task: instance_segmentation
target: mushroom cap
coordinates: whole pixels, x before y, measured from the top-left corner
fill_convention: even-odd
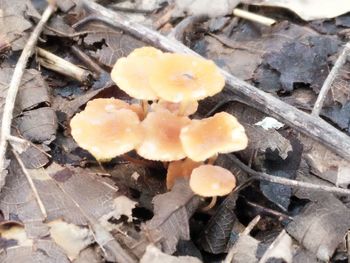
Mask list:
[[[137,48],[132,51],[128,56],[129,57],[151,57],[156,58],[163,54],[164,53],[160,50],[151,46],[144,46],[146,47]]]
[[[206,97],[211,96],[221,91],[225,84],[225,79],[213,61],[198,57],[182,54],[164,53],[153,67],[153,71],[149,79],[152,88],[159,97],[165,100],[177,103],[183,101],[193,101],[202,99]]]
[[[88,151],[98,160],[102,161],[106,161],[132,150],[141,142],[143,135],[138,115],[130,109],[119,108],[117,107],[123,103],[117,102],[113,99],[98,99],[89,102],[86,107],[85,110],[75,115],[70,122],[72,136],[79,146]]]
[[[234,175],[230,171],[219,166],[209,165],[201,165],[193,170],[190,179],[190,186],[193,192],[201,196],[208,197],[219,196],[223,196],[228,194],[235,188],[236,184],[236,180]]]
[[[149,76],[153,70],[154,66],[158,60],[159,56],[163,53],[161,51],[151,47],[145,47],[143,48],[135,49],[129,56],[118,59],[112,70],[111,75],[112,80],[118,85],[118,87],[132,97],[137,99],[144,100],[155,100],[158,98],[156,94],[151,87],[149,81]]]
[[[175,162],[170,162],[168,167],[166,181],[167,189],[171,189],[174,185],[176,180],[180,178],[184,178],[188,179],[190,176],[194,168],[196,168],[202,164],[202,162],[196,162],[188,158],[183,159],[185,160],[173,161]]]
[[[203,161],[213,156],[218,153],[227,153],[241,150],[247,147],[248,139],[245,133],[244,127],[239,123],[235,117],[225,112],[220,112],[211,117],[200,120],[192,120],[190,124],[185,127],[181,130],[180,138],[185,152],[188,157],[195,161]]]
[[[179,115],[180,111],[181,103],[175,103],[167,101],[161,100],[157,101],[159,102],[153,103],[152,102],[151,109],[154,111],[165,111],[163,110],[169,111],[174,114]],[[181,115],[186,116],[188,116],[196,112],[198,108],[198,102],[196,101],[190,101],[186,107],[184,111]]]
[[[162,112],[150,112],[142,122],[141,125],[144,132],[144,138],[140,145],[136,149],[138,154],[146,159],[160,161],[170,161],[179,160],[186,157],[179,137],[181,129],[190,122],[190,118],[177,116],[167,111]]]

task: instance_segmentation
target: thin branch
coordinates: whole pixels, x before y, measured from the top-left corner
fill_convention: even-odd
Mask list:
[[[31,34],[28,40],[16,65],[8,90],[3,112],[2,119],[0,141],[0,189],[4,186],[5,182],[5,175],[4,170],[6,169],[5,164],[5,156],[8,144],[8,137],[11,133],[11,126],[16,97],[26,65],[30,56],[32,55],[34,48],[41,33],[43,29],[45,24],[55,10],[55,5],[50,2],[48,6],[45,10],[40,20]]]
[[[277,21],[273,19],[265,16],[260,15],[244,10],[237,8],[236,7],[233,11],[233,15],[237,16],[238,17],[252,21],[266,26],[271,26],[275,24],[276,22]]]
[[[219,101],[225,98],[229,98],[235,95],[239,97],[251,106],[266,113],[317,141],[324,145],[337,154],[345,159],[350,160],[350,138],[325,121],[317,117],[308,114],[284,102],[273,96],[258,89],[244,81],[233,76],[225,70],[220,70],[226,79],[227,86],[222,93],[217,95],[215,99]],[[84,22],[91,21],[99,21],[120,29],[148,43],[168,51],[173,52],[184,53],[199,56],[198,54],[181,43],[166,37],[151,29],[131,21],[126,17],[107,9],[91,0],[81,0],[84,6],[95,15],[83,19]]]
[[[20,166],[22,171],[26,177],[31,188],[33,192],[35,198],[39,206],[41,212],[45,220],[47,217],[47,213],[44,205],[40,197],[36,187],[32,179],[30,174],[26,168],[18,153],[13,149],[12,151],[16,159]]]
[[[350,42],[348,42],[343,49],[343,50],[339,56],[333,67],[331,71],[328,75],[322,87],[315,103],[312,111],[312,115],[317,116],[319,115],[322,108],[327,95],[335,79],[339,73],[340,68],[343,66],[346,61],[348,54],[350,50]]]
[[[228,156],[232,162],[233,162],[241,169],[245,172],[251,175],[257,180],[261,180],[288,186],[295,188],[301,188],[308,189],[316,191],[324,191],[335,194],[342,195],[350,195],[350,190],[337,187],[335,187],[323,185],[314,184],[306,182],[302,182],[295,180],[279,177],[267,174],[262,172],[258,172],[252,169],[239,160],[237,157],[232,154],[228,155]]]

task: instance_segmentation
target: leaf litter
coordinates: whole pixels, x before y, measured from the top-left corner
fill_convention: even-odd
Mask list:
[[[62,75],[37,69],[34,61],[24,75],[16,103],[13,134],[25,138],[26,144],[14,146],[15,151],[19,151],[24,167],[10,154],[9,176],[0,194],[1,225],[0,230],[0,262],[106,262],[202,262],[218,261],[233,249],[235,262],[269,262],[274,259],[288,262],[310,262],[329,259],[342,253],[340,245],[348,229],[349,211],[341,198],[319,191],[311,192],[273,183],[250,181],[251,176],[234,165],[228,155],[220,155],[216,163],[234,172],[241,189],[224,198],[219,198],[217,206],[206,212],[198,210],[205,202],[191,192],[186,181],[179,181],[170,192],[165,192],[165,169],[160,165],[150,167],[126,162],[123,158],[117,158],[102,167],[87,153],[78,148],[69,135],[67,121],[93,97],[114,97],[129,99],[106,80],[100,90],[88,87],[71,88],[75,94],[72,98],[54,90],[61,88],[57,81],[46,82],[48,76],[57,78],[64,83],[69,83]],[[271,28],[263,27],[251,22],[236,19],[230,16],[233,6],[222,6],[225,12],[212,9],[209,15],[218,17],[216,23],[212,20],[192,27],[186,34],[185,42],[201,54],[216,61],[221,66],[241,78],[304,110],[310,110],[327,74],[336,58],[343,40],[334,34],[348,26],[348,14],[329,21],[335,33],[323,35],[315,31],[315,23],[301,23],[290,13],[279,15],[281,21]],[[254,169],[276,176],[328,185],[348,186],[348,163],[319,144],[304,138],[288,126],[266,130],[254,124],[269,116],[238,100],[224,104],[226,111],[236,116],[244,125],[250,140],[249,147],[237,155]],[[76,44],[107,72],[118,58],[145,44],[121,30],[95,20],[75,26],[85,15],[80,6],[74,7],[73,1],[64,1],[58,5],[63,12],[53,18],[49,26],[60,32],[68,32],[66,36],[48,29],[44,33],[42,46],[57,45],[62,52],[70,55],[70,44]],[[348,115],[349,95],[346,63],[334,82],[321,115],[344,131],[349,131]],[[21,27],[15,27],[16,34],[3,26],[0,36],[16,50],[20,50],[37,16],[26,0],[11,7],[4,1],[1,6],[11,18],[20,21]],[[3,104],[12,69],[4,67],[0,70],[0,91]],[[202,109],[198,117],[205,115],[205,110],[222,102],[220,96],[201,102]],[[157,1],[153,4],[140,1],[140,6],[162,10],[168,5]],[[249,235],[243,231],[257,214],[262,217]],[[167,20],[167,26],[174,29],[180,18]],[[275,14],[265,8],[255,8],[257,12]],[[318,29],[327,30],[326,23],[319,23]],[[26,173],[32,179],[34,187],[28,183]],[[193,14],[201,10],[187,9]],[[18,39],[14,38],[18,32],[22,33]],[[68,36],[81,32],[79,36]],[[175,11],[170,17],[177,17]],[[9,65],[5,57],[4,65]]]

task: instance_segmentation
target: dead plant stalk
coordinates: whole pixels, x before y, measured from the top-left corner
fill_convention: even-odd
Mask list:
[[[25,69],[29,58],[32,54],[35,46],[40,35],[46,23],[54,12],[56,8],[54,4],[50,2],[42,15],[40,20],[31,34],[28,40],[16,65],[8,90],[5,103],[3,112],[1,129],[0,142],[0,189],[4,186],[5,182],[5,177],[6,173],[4,173],[5,167],[5,157],[6,151],[8,144],[8,139],[11,134],[11,125],[13,116],[13,112],[16,98],[21,81]]]

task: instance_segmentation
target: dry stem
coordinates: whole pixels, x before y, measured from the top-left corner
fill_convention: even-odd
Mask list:
[[[91,83],[92,79],[92,73],[89,71],[81,68],[68,61],[64,60],[63,58],[59,57],[48,51],[41,48],[37,48],[38,56],[38,60],[41,65],[45,67],[61,74],[72,78],[82,83],[87,85]]]
[[[45,10],[40,20],[35,28],[31,34],[16,65],[8,90],[3,112],[1,129],[0,142],[0,189],[4,186],[5,182],[5,157],[6,151],[8,144],[8,137],[11,133],[11,126],[16,97],[27,62],[29,58],[32,54],[40,34],[43,29],[45,24],[55,10],[55,5],[50,3]]]
[[[265,16],[260,15],[244,10],[237,8],[236,7],[233,11],[233,15],[242,18],[255,22],[268,26],[271,26],[276,23],[276,20],[273,19]]]
[[[347,57],[347,56],[350,50],[350,42],[348,42],[343,49],[342,53],[340,54],[331,71],[327,77],[322,87],[315,103],[312,111],[312,115],[317,116],[319,115],[322,108],[323,104],[330,89],[334,80],[337,76],[341,67],[343,66],[346,61]]]

